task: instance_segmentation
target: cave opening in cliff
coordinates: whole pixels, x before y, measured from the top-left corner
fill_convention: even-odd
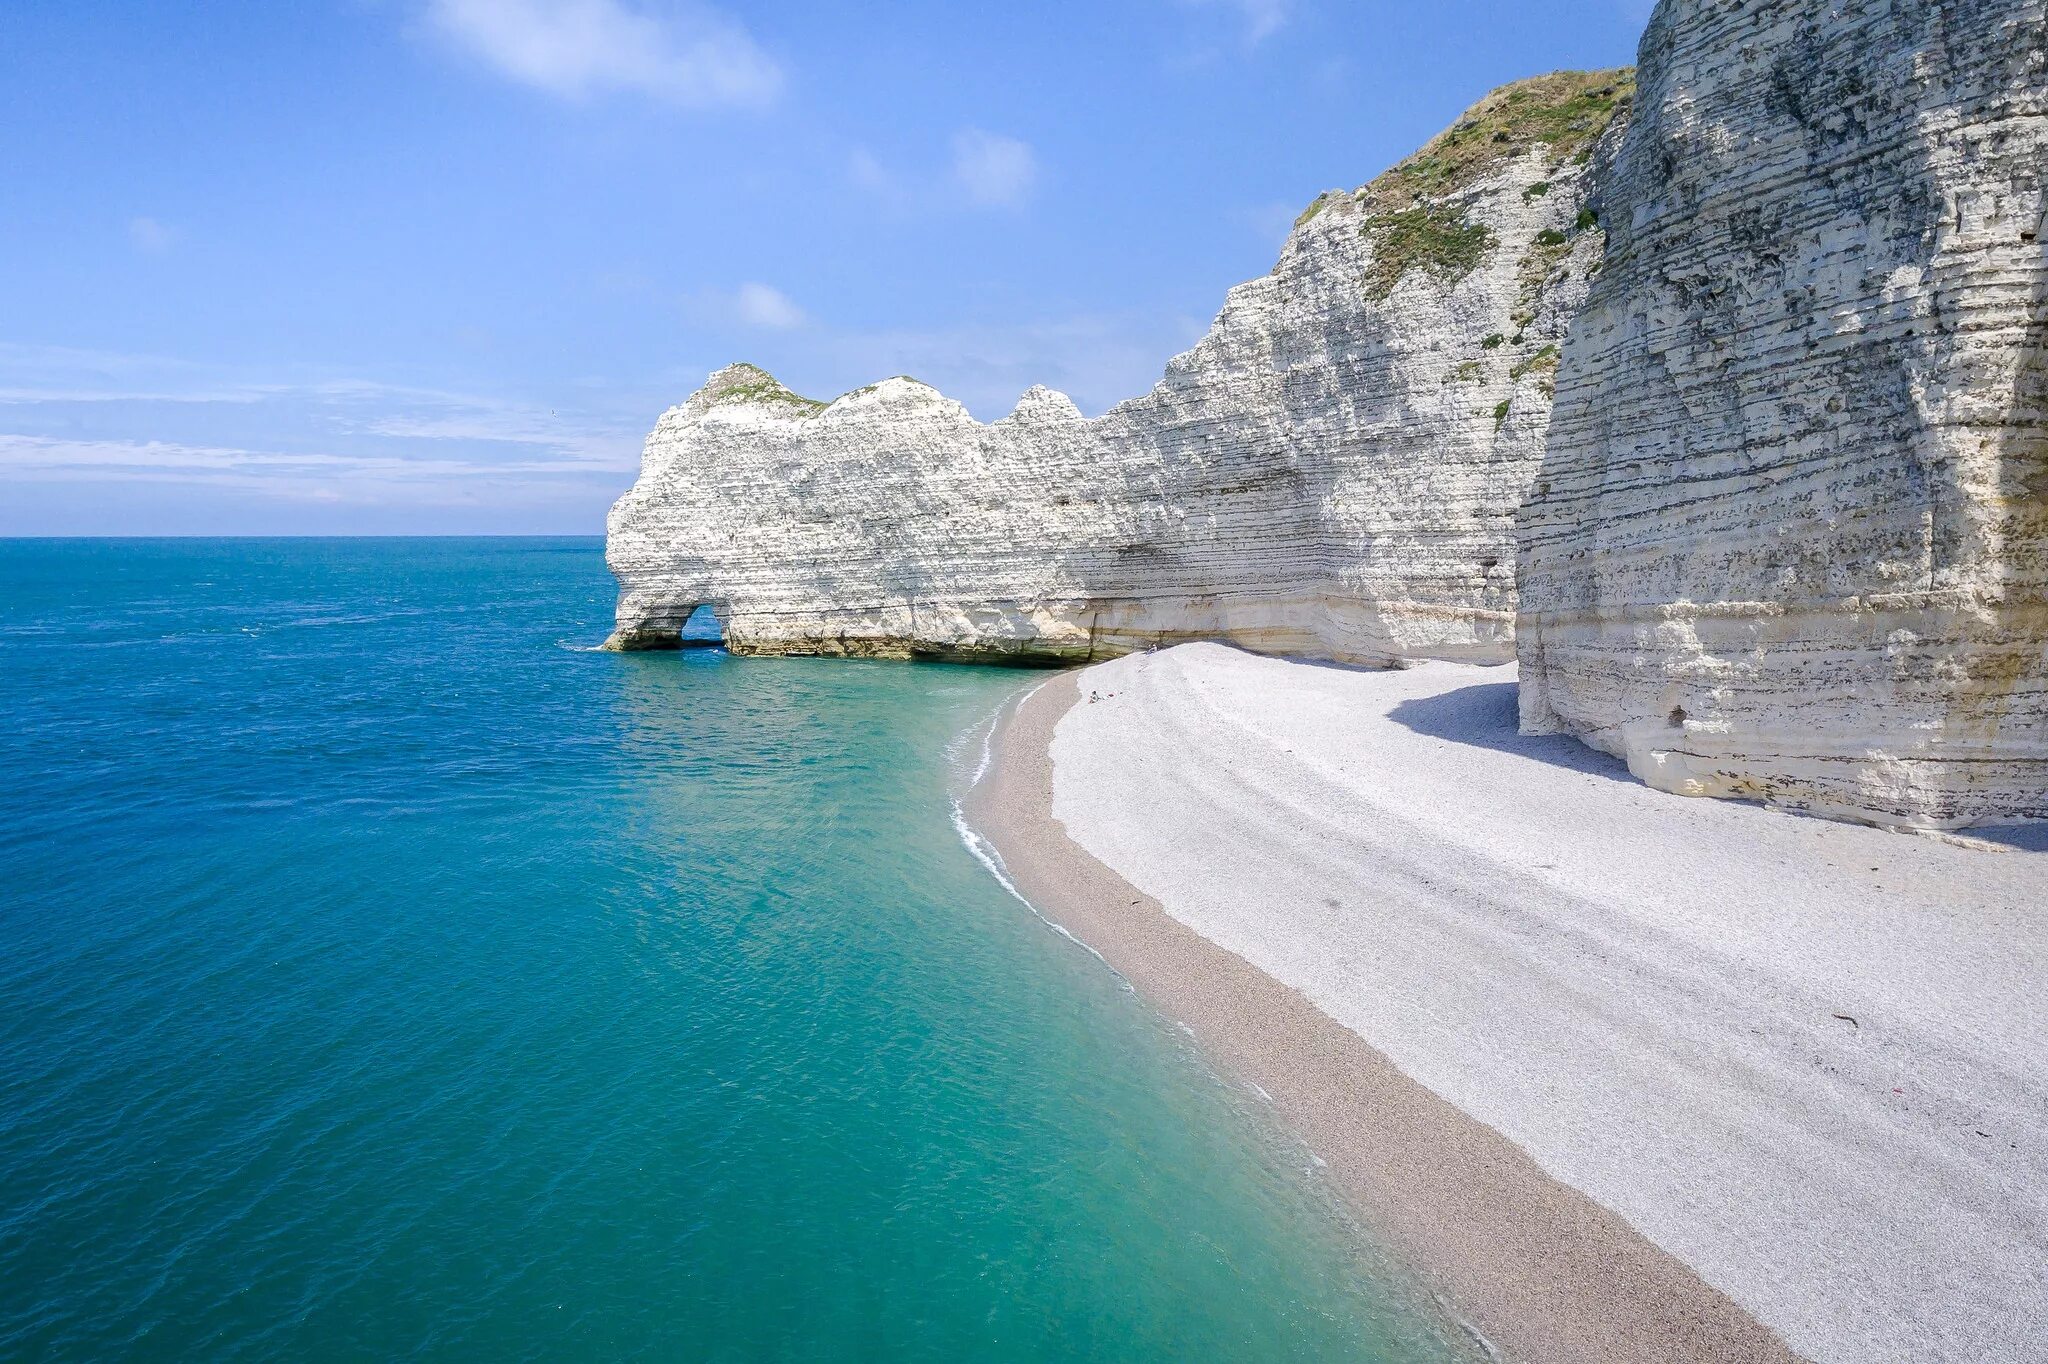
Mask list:
[[[695,607],[685,621],[680,632],[683,647],[721,647],[725,641],[724,622],[714,604],[706,603]]]

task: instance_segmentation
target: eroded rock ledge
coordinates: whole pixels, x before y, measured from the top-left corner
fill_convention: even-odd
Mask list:
[[[693,608],[713,605],[735,651],[1056,662],[1092,659],[1193,638],[1223,639],[1253,650],[1382,665],[1422,656],[1504,662],[1514,652],[1514,517],[1542,457],[1558,351],[1602,258],[1604,237],[1590,185],[1632,96],[1630,72],[1556,74],[1496,91],[1421,152],[1359,191],[1326,193],[1303,214],[1272,274],[1233,289],[1208,335],[1149,392],[1089,421],[1060,393],[1033,388],[1005,419],[986,425],[927,385],[897,377],[823,403],[802,399],[753,366],[728,367],[660,421],[647,442],[640,479],[610,513],[607,558],[622,587],[613,648],[672,648]]]

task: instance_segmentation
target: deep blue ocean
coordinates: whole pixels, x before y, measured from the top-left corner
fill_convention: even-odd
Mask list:
[[[1093,956],[1047,928],[974,862],[953,828],[950,799],[982,724],[1027,675],[961,667],[597,653],[614,597],[598,540],[0,541],[0,1360],[1440,1361],[1467,1357],[1432,1309],[1341,1220],[1302,1149]]]

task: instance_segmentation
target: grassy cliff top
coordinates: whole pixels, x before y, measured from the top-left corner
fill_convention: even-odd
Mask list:
[[[1631,103],[1636,89],[1633,67],[1593,72],[1563,71],[1518,82],[1497,89],[1475,104],[1451,127],[1358,192],[1364,207],[1373,215],[1410,210],[1420,201],[1456,194],[1535,143],[1548,144],[1553,159],[1564,160],[1589,154],[1594,142]]]
[[[739,363],[728,366],[711,376],[701,393],[711,406],[742,403],[763,403],[783,405],[809,412],[822,411],[828,404],[794,393],[768,372],[751,364]]]

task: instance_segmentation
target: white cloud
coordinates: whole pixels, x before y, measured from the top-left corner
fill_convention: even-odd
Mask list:
[[[749,281],[731,289],[707,288],[684,295],[681,300],[683,314],[693,325],[719,332],[737,330],[794,333],[815,325],[809,314],[784,292],[766,283]]]
[[[885,164],[866,147],[857,147],[848,155],[846,172],[848,181],[853,189],[892,214],[907,215],[957,204],[958,196],[949,184],[939,181],[919,183]]]
[[[605,501],[632,476],[649,401],[611,417],[435,389],[292,373],[255,379],[162,358],[0,343],[0,402],[9,429],[0,430],[0,487],[74,483],[178,485],[303,500],[316,490],[350,503],[428,506],[450,502],[545,502],[549,489],[577,488],[582,501]]]
[[[1028,142],[971,127],[952,134],[952,178],[966,193],[970,202],[992,210],[1021,204],[1038,181],[1038,158]]]
[[[785,294],[771,286],[755,282],[741,284],[734,297],[734,310],[740,322],[752,327],[770,330],[790,330],[803,326],[808,319],[802,309]]]
[[[484,447],[509,445],[537,447],[545,452],[545,459],[499,460],[487,467],[514,472],[575,472],[587,469],[628,472],[637,468],[638,429],[588,430],[520,409],[476,409],[473,414],[434,417],[403,414],[381,417],[345,429],[409,442],[437,441]]]
[[[0,433],[0,485],[143,485],[251,494],[287,502],[312,501],[370,506],[433,507],[486,504],[511,505],[562,496],[564,490],[590,488],[607,502],[632,474],[631,462],[603,464],[536,458],[510,462],[431,457],[259,449],[153,440],[83,439]]]
[[[128,234],[134,247],[145,254],[155,255],[164,253],[174,244],[175,236],[173,230],[151,217],[141,216],[129,220]]]
[[[1030,196],[1042,174],[1035,150],[1023,140],[968,127],[952,136],[950,161],[943,166],[905,172],[885,163],[866,147],[856,147],[847,156],[846,175],[850,185],[880,206],[900,215],[972,208],[983,209],[1018,207]]]
[[[563,392],[559,408],[522,393],[499,395],[404,385],[296,367],[253,372],[169,358],[0,342],[0,534],[262,531],[592,531],[637,469],[640,444],[653,414],[688,390],[679,380],[609,383],[594,395]]]
[[[736,20],[689,0],[634,6],[615,0],[428,0],[426,14],[429,26],[446,40],[512,79],[561,96],[576,97],[609,91],[630,91],[685,106],[759,105],[778,95],[784,78],[781,69]]]
[[[40,387],[0,387],[0,405],[65,403],[70,404],[156,403],[183,404],[250,404],[262,401],[275,391],[258,387],[244,389],[224,388],[217,390],[165,390]]]
[[[1257,44],[1279,30],[1291,16],[1294,0],[1179,0],[1185,6],[1227,10],[1235,13],[1243,24],[1245,40],[1248,44]]]
[[[865,148],[855,148],[848,157],[847,174],[855,188],[885,201],[900,202],[905,198],[904,189],[896,176]]]
[[[115,352],[0,341],[0,405],[161,403],[170,404],[253,404],[279,393],[279,386],[255,383],[189,362]]]
[[[1038,160],[1029,144],[1017,139],[970,128],[957,133],[953,140],[953,173],[956,184],[972,204],[984,207],[1012,207],[1027,199],[1039,176]]]
[[[154,440],[80,439],[0,433],[0,470],[13,475],[64,470],[146,471],[151,470],[218,471],[262,465],[290,465],[304,468],[329,466],[340,462],[327,455],[291,456],[216,446],[204,446]]]

